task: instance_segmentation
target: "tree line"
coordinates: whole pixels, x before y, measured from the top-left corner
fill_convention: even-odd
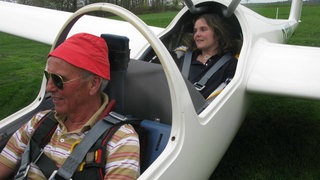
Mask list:
[[[17,3],[22,4],[53,9],[59,10],[63,11],[74,12],[78,9],[86,5],[99,2],[103,2],[115,4],[125,8],[135,13],[158,12],[169,10],[180,10],[182,5],[180,0],[17,0]]]

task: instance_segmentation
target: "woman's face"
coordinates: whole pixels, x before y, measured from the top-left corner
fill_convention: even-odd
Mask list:
[[[208,26],[208,25],[204,18],[198,18],[200,19],[196,20],[194,27],[194,33],[193,37],[196,44],[197,48],[203,51],[207,51],[214,50],[218,48],[218,42],[216,41],[215,34],[212,28]]]

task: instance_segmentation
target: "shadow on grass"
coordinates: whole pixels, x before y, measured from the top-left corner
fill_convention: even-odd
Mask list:
[[[280,97],[275,97],[256,95],[252,95],[252,105],[245,120],[233,142],[213,174],[210,179],[320,179],[320,157],[319,153],[320,147],[320,101],[313,101]]]

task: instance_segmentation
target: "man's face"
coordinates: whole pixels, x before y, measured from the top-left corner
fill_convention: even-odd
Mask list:
[[[74,66],[68,63],[61,59],[52,56],[48,58],[48,62],[47,71],[53,74],[60,75],[65,83],[63,84],[63,88],[59,89],[53,82],[52,78],[49,78],[46,88],[46,91],[52,94],[52,99],[55,106],[55,110],[56,110],[58,114],[63,114],[67,115],[77,113],[82,110],[81,105],[85,104],[88,98],[90,98],[89,89],[89,82],[88,78],[85,78],[84,75],[85,71]]]

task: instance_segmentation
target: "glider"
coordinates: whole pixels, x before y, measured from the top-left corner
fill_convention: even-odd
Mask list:
[[[74,13],[70,13],[4,2],[0,2],[0,31],[49,44],[54,48],[70,35],[79,32],[87,32],[98,35],[105,34],[117,35],[129,38],[130,58],[126,76],[124,94],[116,95],[122,103],[118,111],[138,117],[156,121],[168,127],[169,131],[161,132],[163,146],[138,179],[208,179],[228,148],[239,128],[247,111],[249,92],[273,94],[312,99],[320,99],[319,66],[320,48],[285,44],[299,24],[302,6],[302,0],[292,0],[289,19],[272,19],[264,17],[241,5],[239,0],[185,0],[186,5],[176,16],[166,28],[161,28],[148,26],[134,14],[127,10],[116,5],[105,3],[91,4],[80,9]],[[235,76],[217,97],[209,101],[203,98],[200,94],[181,74],[172,56],[173,49],[183,44],[183,38],[189,36],[193,29],[191,22],[194,16],[203,12],[213,12],[225,17],[233,29],[233,35],[241,44],[236,72]],[[44,77],[39,94],[31,104],[17,112],[0,121],[1,146],[3,147],[6,141],[15,130],[29,119],[35,112],[52,106],[50,102],[50,96],[46,95],[45,90],[46,81]],[[102,11],[109,12],[121,17],[125,21],[119,21],[87,15],[96,11]]]

